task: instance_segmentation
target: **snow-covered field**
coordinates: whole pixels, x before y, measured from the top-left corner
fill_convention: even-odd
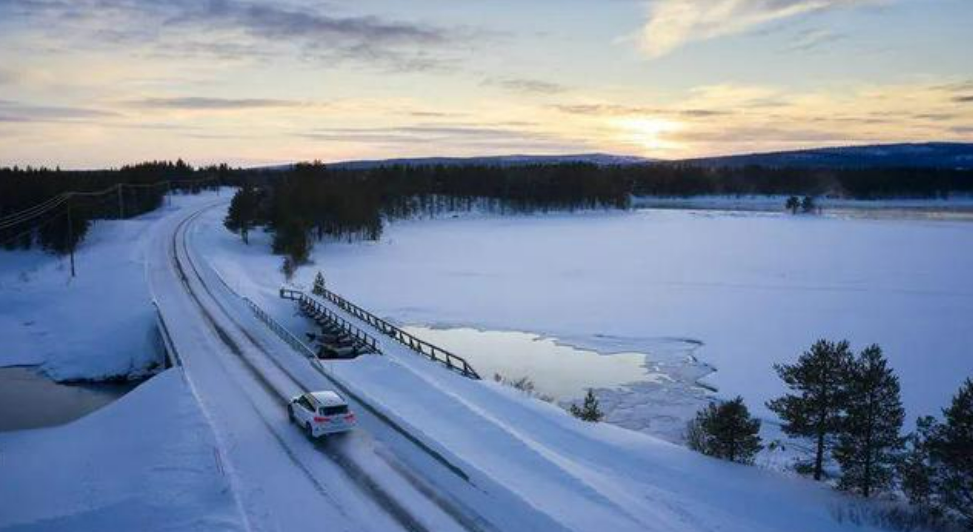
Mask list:
[[[603,352],[640,351],[654,359],[677,359],[703,343],[694,353],[701,361],[714,365],[717,371],[706,378],[724,396],[742,394],[758,415],[769,416],[763,402],[784,390],[772,370],[772,363],[792,361],[817,338],[848,338],[857,350],[872,342],[880,343],[902,380],[903,394],[910,416],[937,412],[973,370],[973,224],[965,222],[873,219],[720,211],[646,210],[630,212],[566,214],[510,217],[477,216],[393,223],[378,243],[331,243],[315,248],[315,265],[300,270],[295,283],[309,285],[317,269],[323,270],[332,288],[379,314],[407,324],[532,332]],[[238,270],[267,295],[280,280],[278,258],[262,256],[243,267],[237,254],[213,259],[224,268]],[[259,239],[245,251],[247,257],[266,253],[266,240]]]
[[[38,365],[45,374],[57,380],[92,379],[142,376],[161,361],[155,330],[155,316],[148,287],[145,281],[145,244],[147,232],[164,216],[211,198],[211,193],[197,196],[172,196],[171,205],[133,219],[96,221],[76,254],[76,277],[71,279],[68,259],[38,251],[0,251],[0,366],[19,365]]]

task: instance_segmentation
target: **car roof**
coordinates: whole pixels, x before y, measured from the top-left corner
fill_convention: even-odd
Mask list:
[[[309,393],[310,396],[319,404],[323,406],[334,406],[347,405],[343,398],[334,391],[318,391]]]

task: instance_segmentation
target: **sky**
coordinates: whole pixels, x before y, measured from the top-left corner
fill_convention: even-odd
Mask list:
[[[193,164],[267,165],[303,160],[330,161],[367,158],[604,152],[668,159],[849,144],[973,140],[973,0],[362,0],[341,2],[293,0],[0,0],[0,166],[22,165],[100,168],[147,160],[182,158]]]

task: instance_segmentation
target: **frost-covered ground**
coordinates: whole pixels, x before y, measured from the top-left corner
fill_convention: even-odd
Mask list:
[[[216,443],[208,426],[178,370],[174,368],[152,378],[115,403],[70,424],[51,428],[0,433],[0,529],[11,532],[44,531],[159,530],[243,530],[236,503],[216,451]]]
[[[76,253],[76,277],[71,279],[68,259],[38,251],[0,251],[0,336],[3,340],[0,349],[0,366],[19,365],[38,365],[45,374],[57,380],[93,379],[142,376],[159,363],[160,357],[155,330],[155,315],[145,277],[145,241],[148,231],[163,217],[184,208],[212,198],[212,192],[195,196],[173,196],[169,205],[135,219],[96,221]]]
[[[314,253],[315,265],[300,270],[295,283],[309,285],[317,268],[324,271],[332,288],[374,311],[402,323],[434,326],[527,331],[603,352],[642,351],[653,361],[678,361],[690,353],[717,369],[705,379],[727,397],[742,394],[757,414],[770,418],[763,402],[783,391],[771,364],[792,361],[817,338],[849,339],[855,349],[879,342],[902,379],[903,397],[911,416],[938,412],[973,367],[973,223],[908,219],[878,219],[720,211],[644,210],[631,212],[565,214],[509,217],[474,216],[393,223],[379,242],[319,244]],[[214,259],[228,269],[235,269],[268,295],[279,281],[279,258],[266,256],[266,237],[258,237],[246,252],[246,268],[236,256]],[[638,387],[618,392],[607,401],[651,415],[652,403]]]

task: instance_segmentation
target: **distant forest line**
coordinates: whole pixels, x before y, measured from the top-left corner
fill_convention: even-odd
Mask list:
[[[202,183],[244,187],[248,195],[236,204],[236,220],[227,225],[244,234],[252,227],[263,226],[275,234],[275,251],[303,263],[313,242],[327,237],[378,239],[385,220],[474,209],[506,213],[630,208],[632,196],[757,195],[833,196],[860,199],[911,198],[940,198],[973,194],[973,171],[930,168],[859,168],[849,169],[746,167],[704,167],[672,163],[602,166],[586,163],[507,165],[382,166],[370,168],[334,168],[321,163],[305,163],[286,168],[262,169],[235,169],[224,165],[196,168],[179,161],[146,163],[109,170],[91,171],[63,171],[56,169],[0,168],[0,222],[41,204],[67,191],[96,191],[122,183],[137,186],[124,187],[124,213],[109,198],[71,199],[71,228],[64,210],[45,220],[42,226],[0,224],[0,242],[4,247],[24,249],[38,246],[62,254],[83,239],[91,220],[133,216],[158,208],[167,190],[198,192]],[[163,181],[171,182],[169,187],[152,186]]]

